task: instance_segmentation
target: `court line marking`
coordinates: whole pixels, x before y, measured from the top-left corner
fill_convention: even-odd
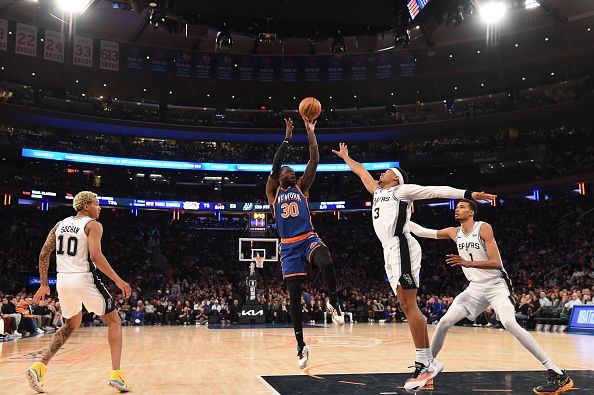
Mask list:
[[[256,376],[272,393],[278,395],[282,395],[273,387],[261,376]]]

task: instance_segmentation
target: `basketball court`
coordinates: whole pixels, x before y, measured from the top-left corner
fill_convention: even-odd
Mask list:
[[[297,368],[294,335],[291,327],[276,328],[268,326],[234,327],[211,329],[202,326],[150,327],[125,327],[122,367],[133,392],[141,394],[264,394],[269,393],[290,394],[405,394],[402,384],[412,370],[407,368],[414,360],[414,351],[411,347],[410,333],[406,324],[348,324],[343,327],[305,327],[305,340],[312,350],[308,367],[303,371]],[[532,387],[543,382],[546,374],[541,365],[509,334],[497,329],[453,327],[439,357],[445,364],[445,371],[435,379],[433,390],[426,389],[416,392],[431,394],[530,394]],[[105,328],[80,328],[70,339],[49,366],[46,381],[47,393],[107,394],[116,392],[106,385],[111,365]],[[594,373],[591,369],[594,336],[570,334],[534,333],[536,339],[559,366],[570,371],[575,383],[574,394],[594,394]],[[31,394],[24,372],[49,344],[51,338],[50,334],[0,344],[0,394]]]

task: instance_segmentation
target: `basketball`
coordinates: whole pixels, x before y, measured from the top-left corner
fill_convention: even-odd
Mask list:
[[[299,105],[299,112],[301,116],[311,121],[315,120],[320,114],[322,109],[320,101],[313,97],[307,97],[302,100]]]

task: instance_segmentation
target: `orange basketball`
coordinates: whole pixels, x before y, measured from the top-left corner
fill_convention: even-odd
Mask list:
[[[302,100],[299,105],[299,112],[301,116],[311,121],[315,120],[320,114],[322,109],[321,104],[316,98],[312,97],[307,97]]]

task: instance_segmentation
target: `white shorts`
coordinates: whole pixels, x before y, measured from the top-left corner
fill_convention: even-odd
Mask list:
[[[418,242],[414,237],[405,234],[394,239],[394,242],[384,248],[385,269],[390,284],[395,294],[397,293],[397,286],[400,284],[403,289],[415,289],[419,287],[419,278],[421,266],[422,250]]]
[[[82,311],[82,304],[86,308],[88,312],[92,312],[98,315],[102,316],[114,310],[114,306],[113,299],[95,272],[89,272],[85,273],[57,273],[57,290],[63,318],[69,319]]]
[[[490,306],[494,309],[497,315],[500,316],[499,311],[500,307],[506,305],[512,305],[510,285],[502,278],[497,280],[486,283],[479,283],[471,282],[467,288],[455,298],[452,304],[452,308],[455,306],[459,306],[466,310],[468,319],[472,321]]]

